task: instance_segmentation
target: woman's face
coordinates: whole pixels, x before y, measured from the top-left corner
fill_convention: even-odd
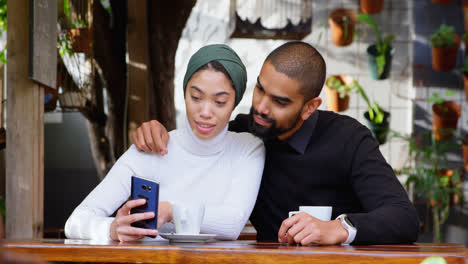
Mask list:
[[[187,83],[185,98],[186,110],[189,123],[194,134],[201,139],[211,139],[220,133],[228,123],[235,103],[235,91],[230,80],[221,72],[215,71],[211,69],[207,69],[196,72]]]

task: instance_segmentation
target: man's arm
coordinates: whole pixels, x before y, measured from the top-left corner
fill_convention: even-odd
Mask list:
[[[353,244],[381,244],[412,243],[416,241],[418,235],[419,225],[418,215],[413,205],[409,200],[406,192],[396,177],[392,168],[385,160],[379,150],[379,146],[367,128],[360,127],[349,142],[345,156],[351,158],[351,173],[350,177],[351,184],[362,206],[363,212],[359,213],[351,213],[347,215],[357,230],[357,233]]]
[[[145,122],[132,133],[132,138],[133,142],[138,150],[143,152],[152,153],[150,152],[159,153],[163,155],[167,154],[167,144],[169,140],[169,135],[167,130],[161,123],[156,120],[150,120],[152,121]],[[248,132],[248,115],[244,114],[238,114],[235,119],[229,122],[229,131],[238,132]]]

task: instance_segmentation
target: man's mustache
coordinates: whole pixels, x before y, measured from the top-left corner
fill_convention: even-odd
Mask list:
[[[261,117],[269,122],[275,122],[275,119],[272,118],[264,114],[260,114],[253,106],[252,108],[252,112],[253,114],[261,116]]]

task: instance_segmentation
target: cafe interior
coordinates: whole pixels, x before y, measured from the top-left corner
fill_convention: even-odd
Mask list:
[[[133,263],[299,263],[305,262],[394,263],[468,263],[468,80],[468,0],[188,0],[166,1],[135,0],[0,0],[0,125],[0,237],[2,244],[0,257],[5,263],[88,262]],[[118,159],[134,142],[131,136],[142,123],[154,119],[160,121],[169,131],[183,126],[185,119],[185,101],[182,87],[186,68],[191,56],[202,46],[217,43],[226,44],[237,52],[245,65],[248,78],[244,96],[231,115],[232,120],[237,114],[249,113],[258,74],[268,53],[284,43],[298,40],[308,43],[318,50],[326,62],[326,80],[320,96],[322,102],[318,109],[352,117],[368,128],[378,143],[380,152],[392,168],[418,213],[419,232],[416,244],[304,246],[256,241],[256,230],[249,220],[235,241],[207,240],[182,243],[139,241],[129,243],[70,239],[65,236],[64,226],[71,213],[103,179]]]

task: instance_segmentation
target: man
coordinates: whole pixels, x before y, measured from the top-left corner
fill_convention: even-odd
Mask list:
[[[229,130],[238,132],[247,131],[263,138],[266,150],[266,159],[262,181],[256,204],[250,219],[257,231],[257,239],[263,241],[297,242],[303,245],[316,244],[377,244],[410,243],[416,241],[418,232],[418,217],[415,209],[409,200],[405,191],[397,179],[391,167],[380,153],[378,144],[368,129],[354,119],[327,111],[317,110],[322,101],[319,96],[325,80],[326,68],[323,58],[312,46],[303,42],[289,42],[277,48],[267,57],[259,74],[253,96],[250,115],[240,114],[230,123]],[[132,135],[136,146],[142,151],[166,153],[165,146],[168,139],[167,131],[155,120],[145,123]],[[322,221],[305,213],[300,213],[288,218],[288,212],[297,210],[300,205],[333,206],[332,221]]]

